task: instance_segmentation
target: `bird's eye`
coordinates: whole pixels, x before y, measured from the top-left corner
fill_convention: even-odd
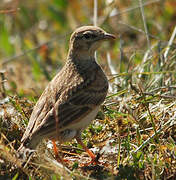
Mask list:
[[[96,36],[96,35],[91,33],[87,33],[83,35],[84,38],[88,40],[90,39],[94,39]]]
[[[89,39],[91,38],[91,34],[84,34],[84,38]]]

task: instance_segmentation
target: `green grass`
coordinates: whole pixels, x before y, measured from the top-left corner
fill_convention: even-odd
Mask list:
[[[176,45],[174,40],[169,47],[168,42],[174,34],[174,2],[169,1],[153,3],[143,7],[150,38],[151,52],[147,51],[146,37],[143,28],[144,23],[141,17],[140,8],[129,10],[139,4],[136,0],[127,4],[123,0],[105,6],[105,1],[98,1],[98,18],[101,22],[101,27],[114,34],[121,35],[121,39],[103,46],[98,52],[97,57],[108,77],[110,86],[109,93],[96,118],[92,123],[82,134],[82,138],[85,144],[99,155],[101,164],[96,166],[81,167],[81,164],[91,160],[75,140],[59,145],[61,154],[70,161],[63,166],[55,160],[53,151],[48,146],[48,141],[42,141],[37,151],[23,164],[16,151],[20,145],[20,140],[26,128],[34,105],[51,78],[58,72],[65,62],[68,46],[69,33],[78,25],[91,24],[91,20],[93,5],[90,1],[85,2],[73,1],[62,1],[56,0],[52,2],[47,1],[43,2],[31,0],[31,3],[17,2],[16,7],[13,3],[11,8],[21,8],[13,15],[0,12],[0,23],[3,27],[0,31],[0,82],[0,179],[64,179],[145,179],[174,179],[176,175],[176,95]],[[107,16],[117,7],[122,14],[114,17]],[[107,57],[106,50],[110,53],[109,62]],[[120,20],[131,28],[120,24]],[[6,3],[3,3],[2,9],[6,9]]]

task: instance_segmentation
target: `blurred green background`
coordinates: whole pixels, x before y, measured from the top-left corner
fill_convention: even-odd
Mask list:
[[[96,179],[144,179],[172,179],[176,173],[175,148],[176,136],[174,123],[176,106],[175,102],[176,92],[176,43],[175,39],[176,27],[176,0],[27,0],[0,0],[0,179],[31,179],[37,177],[37,179],[62,179],[61,174],[66,180],[74,176],[74,179],[81,179],[83,175],[92,177]],[[69,46],[69,39],[72,32],[78,27],[85,25],[93,25],[95,21],[104,30],[117,36],[116,41],[104,43],[97,53],[97,60],[101,65],[109,79],[109,94],[101,108],[95,121],[82,133],[82,137],[89,147],[96,147],[100,152],[104,147],[113,151],[108,154],[101,152],[100,159],[105,162],[107,166],[86,170],[79,167],[85,157],[78,144],[73,141],[61,146],[66,147],[66,151],[76,154],[74,162],[68,165],[69,171],[66,171],[55,163],[54,158],[48,159],[52,153],[51,149],[44,146],[34,155],[32,160],[24,167],[19,163],[20,159],[16,155],[16,150],[21,144],[20,140],[24,132],[34,105],[48,83],[56,73],[60,71],[66,60]],[[173,35],[173,42],[168,46],[169,41]],[[73,158],[66,153],[67,158]],[[142,1],[143,7],[139,7]]]
[[[114,43],[109,45],[109,50],[113,64],[117,72],[125,72],[129,65],[130,57],[135,54],[135,58],[130,63],[131,70],[140,63],[144,54],[148,47],[146,37],[144,31],[144,25],[138,0],[97,0],[98,7],[94,7],[94,2],[93,0],[88,1],[76,0],[32,0],[28,1],[14,0],[1,0],[0,9],[0,70],[5,70],[4,77],[9,80],[5,85],[7,90],[13,93],[15,92],[22,96],[35,95],[39,96],[50,79],[60,70],[66,59],[70,34],[78,27],[84,25],[93,25],[94,17],[94,8],[97,15],[97,25],[103,28],[107,31],[120,37]],[[176,1],[166,0],[156,0],[152,1],[144,0],[144,10],[147,28],[150,35],[150,46],[157,43],[162,42],[166,46],[176,23],[176,13],[175,11]],[[98,54],[98,60],[103,66],[108,74],[107,59],[105,51],[107,45],[105,44],[100,50]]]

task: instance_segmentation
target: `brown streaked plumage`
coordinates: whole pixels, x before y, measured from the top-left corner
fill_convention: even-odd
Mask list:
[[[35,149],[41,140],[45,138],[62,142],[68,141],[76,137],[80,144],[80,134],[83,129],[85,129],[98,113],[99,107],[105,98],[108,90],[108,82],[106,77],[100,66],[95,62],[94,54],[96,50],[104,40],[114,39],[115,36],[107,33],[100,28],[92,26],[84,26],[79,28],[71,35],[69,47],[69,51],[66,63],[62,69],[53,79],[48,85],[42,94],[35,106],[32,113],[26,130],[21,140],[22,144],[19,150],[23,147]]]

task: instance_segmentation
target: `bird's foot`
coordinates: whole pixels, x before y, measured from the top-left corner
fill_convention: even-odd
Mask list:
[[[70,161],[59,156],[58,149],[56,145],[56,142],[53,140],[52,139],[54,153],[55,154],[55,158],[57,161],[58,162],[62,164],[64,164],[70,162]]]
[[[91,161],[87,163],[81,163],[80,166],[82,168],[91,168],[95,167],[96,168],[100,168],[107,167],[108,166],[106,162],[100,162],[99,159],[101,155],[100,154],[99,152],[96,156],[95,154],[93,158],[91,155]]]
[[[94,166],[99,165],[103,165],[103,163],[99,161],[100,156],[99,152],[97,155],[96,155],[93,154],[93,157],[91,153],[91,161],[87,163],[81,163],[80,165],[81,167],[92,166],[93,165]],[[89,153],[89,155],[90,155],[90,154]]]

